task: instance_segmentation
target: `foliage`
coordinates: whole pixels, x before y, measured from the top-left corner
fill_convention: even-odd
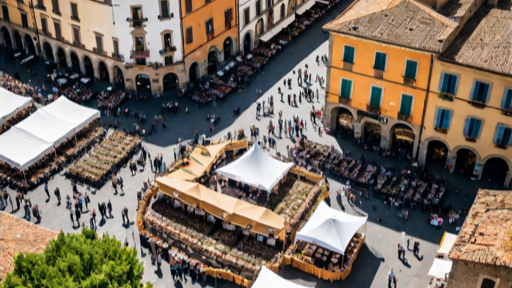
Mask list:
[[[83,229],[81,234],[68,234],[60,233],[56,239],[51,241],[43,254],[18,254],[15,258],[15,267],[13,272],[8,274],[2,283],[0,283],[0,288],[25,287],[82,287],[86,288],[93,287],[140,287],[153,288],[149,282],[145,285],[141,283],[144,269],[143,264],[138,261],[136,249],[122,246],[121,242],[105,233],[100,240],[95,230]]]

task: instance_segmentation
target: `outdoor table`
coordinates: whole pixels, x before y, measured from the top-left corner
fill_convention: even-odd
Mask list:
[[[220,78],[221,77],[225,74],[220,70],[218,72],[217,70],[217,74]]]
[[[80,79],[80,81],[84,84],[86,84],[92,79],[88,78],[84,78],[86,77]]]
[[[63,85],[67,83],[67,79],[63,78],[58,79],[56,81],[61,85]]]
[[[79,74],[77,73],[76,73],[72,74],[72,75],[67,78],[69,78],[73,80],[77,79],[79,76]]]

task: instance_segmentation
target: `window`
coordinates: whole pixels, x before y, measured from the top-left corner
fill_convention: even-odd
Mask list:
[[[496,144],[505,146],[509,146],[510,144],[512,133],[512,129],[509,127],[507,127],[502,124],[498,124],[496,128],[495,134],[494,136],[493,143]]]
[[[44,1],[42,0],[37,0],[37,7],[39,8],[44,7]]]
[[[444,131],[440,131],[446,133],[449,128],[452,116],[452,111],[445,109],[440,108],[436,108],[436,113],[434,126],[438,131],[442,129]]]
[[[80,31],[79,27],[75,26],[72,26],[74,40],[73,40],[75,45],[79,45],[81,44],[80,37]]]
[[[137,36],[134,38],[135,42],[135,50],[138,51],[144,51],[145,49],[145,44],[144,37],[142,36]]]
[[[401,101],[399,113],[403,115],[407,115],[411,116],[412,114],[412,109],[414,97],[410,95],[403,94],[401,98]]]
[[[383,53],[380,52],[376,52],[375,54],[374,69],[382,71],[385,71],[386,65],[387,55]]]
[[[485,103],[487,102],[487,99],[490,92],[490,84],[481,82],[475,80],[474,82],[472,91],[471,96],[471,100],[480,102]]]
[[[169,50],[172,46],[172,34],[170,33],[165,33],[163,36],[163,45],[165,51]]]
[[[285,5],[284,2],[281,6],[280,11],[280,19],[284,19],[285,17]]]
[[[231,28],[231,23],[233,18],[232,13],[232,8],[228,8],[230,9],[225,10],[225,28],[226,30]]]
[[[244,11],[244,25],[247,25],[250,21],[250,9],[248,8],[247,7]]]
[[[22,27],[24,28],[28,28],[28,21],[27,14],[23,13],[21,13]]]
[[[355,56],[355,48],[350,46],[345,45],[344,48],[343,58],[343,62],[345,62],[349,63],[354,64]]]
[[[480,129],[482,125],[482,120],[474,118],[468,117],[465,121],[464,129],[464,133],[463,131],[465,137],[469,137],[477,139],[479,135]]]
[[[103,37],[100,35],[95,35],[96,44],[96,48],[98,53],[103,53]]]
[[[349,99],[351,98],[352,88],[352,81],[347,79],[343,79],[341,80],[340,97]]]
[[[62,40],[62,38],[60,22],[55,22],[54,20],[54,24],[55,36],[57,40]]]
[[[116,58],[121,58],[119,52],[119,40],[114,38],[113,41],[113,55],[114,53],[113,57]]]
[[[2,5],[2,9],[3,19],[8,22],[10,22],[9,14],[8,9],[8,7],[4,5]]]
[[[405,77],[407,78],[416,80],[417,74],[418,64],[416,61],[410,60],[406,60]]]
[[[207,41],[209,41],[213,39],[214,37],[214,33],[213,18],[209,19],[210,20],[205,21],[206,33],[207,37]]]
[[[512,88],[505,88],[504,93],[501,104],[501,107],[505,109],[512,109]]]
[[[166,66],[173,65],[173,59],[172,55],[168,55],[170,56],[166,56],[164,59],[164,65]]]
[[[53,12],[55,14],[61,15],[60,14],[60,10],[58,1],[60,0],[52,0]]]
[[[256,3],[256,16],[259,16],[261,13],[261,4],[259,0],[257,0]]]
[[[456,89],[458,82],[458,76],[456,75],[451,74],[442,72],[441,77],[439,85],[439,90],[441,93],[445,93],[453,95],[456,95]]]
[[[133,7],[131,8],[132,12],[132,20],[142,20],[143,16],[142,18],[142,7]]]
[[[77,21],[79,21],[78,8],[77,4],[75,3],[71,3],[71,19]]]
[[[186,43],[189,44],[193,42],[193,38],[192,27],[188,27],[187,29],[186,27]]]
[[[192,0],[185,0],[186,14],[187,12],[187,14],[192,12]]]
[[[482,280],[480,288],[494,288],[496,287],[496,283],[495,281],[488,278],[483,278],[483,280]]]
[[[266,8],[268,9],[272,7],[272,0],[267,0],[267,4]]]
[[[169,10],[169,2],[166,0],[162,0],[160,1],[161,13],[161,19],[171,18],[170,17]]]
[[[41,26],[43,34],[48,36],[49,34],[48,32],[47,19],[43,17],[41,17]]]
[[[369,105],[375,107],[380,107],[382,98],[383,90],[381,87],[373,86],[371,86],[370,100]]]

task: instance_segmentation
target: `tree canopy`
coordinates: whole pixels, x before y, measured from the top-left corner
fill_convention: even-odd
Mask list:
[[[95,230],[83,229],[81,234],[68,234],[60,233],[56,239],[50,241],[43,254],[19,254],[15,256],[15,266],[13,272],[8,274],[0,286],[2,288],[27,287],[81,287],[85,288],[94,287],[113,287],[152,288],[151,283],[142,284],[143,270],[143,264],[138,260],[136,248],[123,247],[120,241],[105,233],[100,240]]]

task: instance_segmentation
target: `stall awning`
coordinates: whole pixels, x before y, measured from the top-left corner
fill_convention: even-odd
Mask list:
[[[452,261],[450,260],[446,260],[435,258],[432,266],[429,271],[428,275],[434,277],[442,279],[446,278],[447,274],[449,274],[452,268]]]
[[[450,251],[456,240],[457,236],[457,235],[445,232],[445,233],[439,247],[437,254],[444,255],[448,255]]]
[[[281,30],[285,28],[291,23],[295,20],[295,14],[292,14],[286,18],[278,23],[272,28],[266,32],[261,36],[260,36],[259,40],[266,42],[268,41],[280,32],[281,32]]]
[[[296,12],[298,15],[302,15],[305,11],[309,10],[316,2],[312,0],[309,0],[301,5],[296,11]]]
[[[314,1],[320,3],[327,5],[331,4],[330,3],[329,1],[319,0]]]
[[[210,170],[211,166],[221,155],[223,153],[227,143],[222,143],[220,144],[212,145],[204,147],[203,146],[195,148],[194,150],[190,155],[190,160],[188,160],[189,164],[185,167],[182,167],[169,175],[172,178],[191,181],[202,176],[206,172]],[[207,153],[203,153],[203,151]]]
[[[295,283],[285,279],[276,274],[271,270],[264,265],[263,265],[258,277],[253,284],[252,288],[267,288],[271,287],[290,288],[305,288],[307,287]]]
[[[4,121],[15,115],[16,112],[26,107],[31,104],[32,100],[30,97],[26,97],[18,95],[4,88],[0,88],[0,124],[3,124]]]

